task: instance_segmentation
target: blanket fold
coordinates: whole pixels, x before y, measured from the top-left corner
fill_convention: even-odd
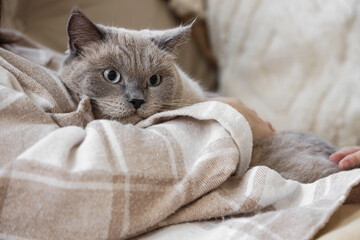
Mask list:
[[[1,164],[1,219],[0,228],[5,236],[18,236],[36,238],[49,235],[47,229],[51,225],[53,237],[61,235],[65,228],[68,235],[64,238],[83,239],[125,238],[140,233],[162,221],[181,207],[206,194],[216,188],[234,173],[242,175],[249,166],[252,144],[252,136],[248,123],[238,112],[229,106],[216,102],[208,102],[166,113],[162,113],[142,122],[139,126],[125,125],[118,122],[106,120],[91,120],[92,116],[89,99],[82,99],[78,104],[73,100],[55,74],[49,70],[29,62],[0,48],[2,70],[1,83],[1,138],[4,145],[0,146],[2,155]],[[18,221],[19,216],[25,216],[24,221]],[[67,224],[70,218],[73,224]]]

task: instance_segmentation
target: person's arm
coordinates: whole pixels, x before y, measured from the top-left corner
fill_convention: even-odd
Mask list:
[[[253,134],[253,138],[254,140],[258,140],[271,136],[275,134],[275,130],[274,129],[270,123],[263,120],[259,117],[255,111],[247,107],[243,104],[243,102],[236,98],[215,97],[217,98],[210,98],[207,100],[218,101],[228,104],[234,108],[243,115],[248,122],[251,128]]]
[[[360,146],[346,146],[348,147],[344,147],[331,155],[330,158],[331,161],[338,163],[339,169],[342,170],[348,170],[360,166]]]

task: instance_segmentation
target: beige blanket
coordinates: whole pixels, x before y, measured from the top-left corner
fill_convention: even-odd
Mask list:
[[[0,238],[11,239],[122,239],[148,232],[143,238],[154,239],[230,239],[244,237],[248,239],[309,239],[323,226],[331,215],[345,199],[351,188],[360,181],[360,170],[339,173],[311,184],[302,184],[281,178],[279,174],[265,167],[258,167],[248,170],[252,146],[251,130],[243,116],[229,106],[216,102],[207,102],[174,111],[157,114],[135,126],[122,124],[107,120],[93,120],[89,99],[83,98],[79,104],[71,98],[55,73],[0,48]],[[148,231],[163,226],[199,220],[207,221],[175,225],[155,231]]]

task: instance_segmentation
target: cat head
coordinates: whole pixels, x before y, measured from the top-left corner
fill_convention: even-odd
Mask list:
[[[88,96],[91,100],[93,111],[96,118],[104,118],[117,120],[124,123],[135,123],[158,112],[171,109],[176,105],[176,100],[180,98],[183,86],[174,59],[174,49],[185,41],[192,25],[161,31],[142,30],[138,31],[105,26],[94,23],[79,10],[73,10],[70,15],[67,27],[69,41],[68,45],[69,49],[68,54],[59,72],[62,80],[73,93]]]

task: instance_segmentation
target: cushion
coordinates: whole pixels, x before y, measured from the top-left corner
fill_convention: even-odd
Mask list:
[[[330,141],[339,147],[346,145],[360,145],[360,139],[360,23],[359,19],[360,13],[355,5],[360,2],[356,0],[347,1],[335,0],[321,1],[305,0],[301,1],[289,0],[242,1],[232,0],[226,1],[209,0],[207,6],[207,20],[213,49],[219,63],[220,79],[220,91],[223,95],[240,97],[247,105],[253,108],[266,120],[270,121],[277,130],[286,130],[309,131],[319,135]]]

